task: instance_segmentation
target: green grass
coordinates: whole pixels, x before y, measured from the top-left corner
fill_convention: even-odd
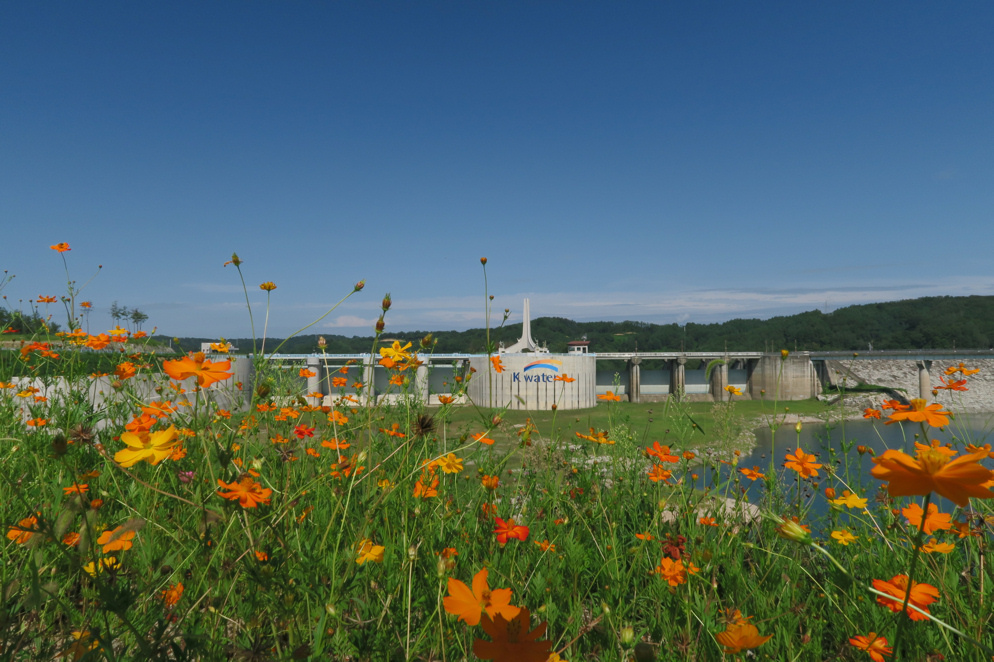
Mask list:
[[[729,622],[744,616],[769,641],[744,641],[750,660],[867,660],[848,640],[876,631],[907,660],[991,660],[992,646],[991,500],[971,499],[968,508],[946,508],[967,536],[940,529],[925,537],[901,512],[912,504],[927,507],[930,496],[893,497],[879,479],[831,472],[828,464],[806,479],[773,457],[751,505],[743,497],[750,482],[728,453],[684,458],[683,450],[734,449],[753,425],[783,422],[781,414],[842,415],[819,402],[613,403],[583,411],[515,412],[465,406],[426,410],[414,400],[388,407],[335,404],[336,414],[286,403],[300,380],[260,364],[257,384],[247,384],[229,415],[191,381],[176,386],[141,356],[133,360],[178,409],[154,424],[152,437],[129,437],[146,404],[130,379],[121,379],[99,409],[90,404],[87,365],[69,348],[57,358],[31,354],[30,362],[45,385],[63,376],[70,390],[44,400],[0,384],[0,522],[6,530],[0,574],[0,660],[74,659],[92,660],[470,660],[490,634],[445,600],[487,568],[489,589],[510,589],[510,603],[531,612],[523,627],[547,627],[536,646],[570,660],[719,660],[746,652],[723,653],[737,631]],[[938,589],[929,619],[915,622],[879,603],[873,584],[907,574]],[[826,487],[867,499],[866,509],[824,504]],[[24,366],[17,351],[0,353],[0,382]],[[953,546],[947,554],[916,552],[930,537]],[[517,651],[501,660],[545,662],[546,655]],[[144,444],[148,461],[128,462],[127,448]],[[810,537],[783,525],[792,516],[817,533]],[[673,450],[654,459],[645,452],[655,440]],[[856,538],[845,547],[829,534],[847,530]],[[592,426],[609,444],[580,439]],[[498,442],[488,446],[473,439],[482,432]],[[500,543],[500,530],[520,532]],[[446,467],[434,462],[452,452]]]

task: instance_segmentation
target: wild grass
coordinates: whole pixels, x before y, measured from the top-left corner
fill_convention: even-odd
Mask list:
[[[960,527],[923,536],[901,512],[922,497],[891,497],[880,480],[821,463],[813,498],[802,498],[798,473],[777,456],[763,472],[761,497],[750,505],[742,494],[753,479],[739,471],[734,453],[706,453],[717,446],[733,451],[744,422],[763,414],[777,424],[785,403],[735,402],[732,406],[607,403],[585,412],[515,412],[474,405],[426,409],[415,396],[389,407],[339,391],[326,406],[298,398],[296,376],[258,364],[255,383],[199,385],[197,375],[178,380],[161,373],[161,358],[128,349],[135,376],[114,376],[98,405],[91,396],[89,367],[73,357],[86,351],[68,341],[60,350],[0,351],[0,517],[7,533],[0,579],[0,659],[153,660],[474,660],[474,642],[490,640],[481,625],[469,625],[445,607],[456,580],[468,585],[486,567],[490,589],[509,588],[513,605],[531,610],[531,627],[546,623],[545,648],[507,642],[505,659],[578,660],[719,660],[737,654],[772,660],[865,660],[869,654],[849,642],[853,637],[883,637],[903,660],[990,660],[993,575],[988,554],[992,527],[990,502],[973,498],[965,508],[943,506]],[[938,590],[928,618],[915,621],[878,603],[873,583],[910,572]],[[128,429],[175,430],[180,443],[161,461],[121,466]],[[868,499],[863,507],[832,504],[816,519],[813,501],[827,502],[826,488]],[[52,383],[57,374],[62,391],[44,397],[21,388],[22,378]],[[928,537],[954,545],[949,553],[915,553]],[[140,419],[152,401],[173,403],[163,415]],[[798,414],[825,410],[821,403],[788,404]],[[844,531],[855,537],[844,546],[830,533]],[[225,499],[241,480],[243,501]],[[501,544],[498,531],[517,531]],[[707,473],[706,484],[689,476]]]

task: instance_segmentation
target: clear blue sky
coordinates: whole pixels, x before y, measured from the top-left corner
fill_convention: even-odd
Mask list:
[[[269,335],[285,335],[322,314],[361,278],[368,286],[312,329],[321,333],[369,334],[384,292],[394,295],[387,332],[482,326],[484,293],[479,257],[486,256],[494,307],[520,321],[521,299],[529,295],[533,317],[555,315],[581,320],[717,321],[930,295],[994,294],[994,2],[252,2],[207,2],[3,2],[0,8],[0,266],[17,276],[6,288],[7,305],[64,292],[63,264],[48,245],[68,241],[71,276],[85,282],[100,263],[104,269],[82,294],[95,304],[91,328],[108,327],[110,302],[140,307],[163,334],[238,337],[250,332],[237,272],[221,264],[239,252],[260,328],[266,299],[258,283],[275,281]]]

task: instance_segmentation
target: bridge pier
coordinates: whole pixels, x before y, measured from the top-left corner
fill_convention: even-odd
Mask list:
[[[715,401],[720,402],[726,401],[730,398],[730,394],[724,388],[729,384],[728,375],[728,360],[723,363],[715,366],[711,373],[709,388],[712,396]]]
[[[322,367],[320,362],[320,358],[316,356],[306,358],[306,367],[310,372],[315,373],[311,376],[307,377],[307,394],[322,392],[321,384],[322,380]],[[320,398],[314,398],[308,397],[309,404],[316,405],[321,405]]]
[[[629,360],[628,364],[629,382],[628,386],[629,402],[637,403],[641,401],[641,396],[640,391],[641,381],[640,368],[641,358],[634,357]]]
[[[686,391],[686,371],[685,366],[687,359],[684,357],[680,357],[673,360],[671,372],[670,397],[674,397],[678,400],[682,399]]]
[[[930,369],[932,364],[932,360],[922,360],[917,362],[919,382],[919,398],[927,400],[931,399],[932,384],[931,386]]]

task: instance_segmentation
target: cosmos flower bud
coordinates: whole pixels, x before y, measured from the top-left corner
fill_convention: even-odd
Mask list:
[[[319,348],[324,348],[327,346],[327,342],[324,336],[319,336],[318,341],[317,343]]]
[[[620,637],[622,644],[627,646],[631,645],[634,641],[635,636],[634,634],[634,630],[632,626],[622,626],[620,633]]]
[[[361,291],[365,286],[365,280],[359,280],[354,286],[354,291]]]
[[[382,333],[385,328],[385,322],[382,316],[376,321],[375,328],[376,333]]]
[[[429,333],[420,340],[420,345],[422,349],[427,349],[431,347],[434,343],[434,339],[433,334]]]
[[[799,420],[795,425],[795,432],[799,435],[802,429],[802,424]]]
[[[793,541],[804,544],[809,544],[812,542],[810,534],[801,524],[792,520],[782,520],[777,532],[780,536]]]
[[[785,349],[781,349],[781,355],[782,359],[786,359],[787,358],[789,354],[789,350]]]
[[[381,304],[383,313],[389,310],[392,304],[391,296],[388,292],[384,297]]]
[[[242,262],[237,254],[233,252],[231,258],[230,262],[237,267],[242,263]]]
[[[487,263],[487,259],[486,257],[482,257],[481,256],[480,261],[482,265],[486,265]]]

